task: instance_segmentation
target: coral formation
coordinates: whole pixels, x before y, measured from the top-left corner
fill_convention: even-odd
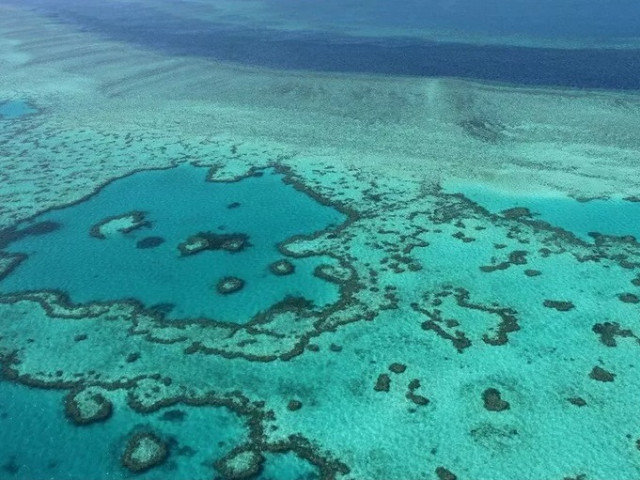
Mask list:
[[[574,308],[574,304],[571,301],[553,300],[546,299],[543,303],[544,306],[548,308],[554,309],[561,312],[566,312]]]
[[[89,233],[92,237],[103,240],[113,235],[118,232],[122,234],[127,234],[139,229],[151,227],[151,223],[147,221],[145,212],[135,210],[126,213],[105,218],[92,226]]]
[[[499,390],[494,388],[488,388],[482,393],[482,397],[484,405],[484,408],[490,411],[500,412],[506,410],[510,409],[510,404],[506,401],[501,398],[501,394]]]
[[[612,382],[615,380],[616,374],[609,371],[598,366],[594,366],[588,377],[593,378],[591,379],[601,382]]]
[[[380,392],[389,392],[390,388],[391,380],[388,374],[380,374],[377,379],[374,388],[375,391]]]
[[[393,363],[389,366],[389,370],[394,373],[398,374],[403,373],[406,369],[406,365],[399,363]]]
[[[289,275],[295,272],[295,266],[289,261],[285,259],[282,259],[277,261],[270,264],[269,269],[272,274],[279,276]]]
[[[165,240],[161,237],[154,236],[150,237],[146,237],[140,240],[136,243],[136,247],[140,249],[145,249],[154,248],[159,246],[164,243]]]
[[[105,421],[112,415],[113,408],[112,404],[105,396],[106,392],[94,387],[89,387],[81,390],[73,390],[65,397],[65,409],[67,416],[79,425],[85,425],[96,422]]]
[[[249,448],[241,447],[234,450],[223,458],[217,461],[215,465],[225,479],[233,480],[238,479],[245,479],[252,478],[260,472],[265,458],[257,451]]]
[[[248,235],[243,233],[219,234],[212,232],[201,232],[188,238],[186,241],[179,244],[178,249],[183,256],[187,256],[194,255],[203,251],[212,250],[223,250],[232,253],[238,253],[251,246]]]
[[[168,455],[168,449],[166,443],[155,434],[150,432],[142,432],[134,435],[128,440],[126,448],[122,458],[122,465],[134,473],[140,473],[162,464],[166,459]]]
[[[221,279],[219,281],[216,285],[216,289],[218,293],[225,295],[237,292],[243,288],[245,284],[244,280],[237,277],[229,276]]]

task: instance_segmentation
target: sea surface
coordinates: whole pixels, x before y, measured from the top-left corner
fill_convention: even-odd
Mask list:
[[[640,362],[640,5],[630,0],[536,1],[408,0],[399,4],[381,0],[179,0],[0,0],[0,479],[432,480],[626,480],[640,478]]]

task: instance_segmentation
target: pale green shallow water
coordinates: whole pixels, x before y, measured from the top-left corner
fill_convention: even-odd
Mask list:
[[[250,479],[271,480],[640,479],[640,373],[640,213],[637,153],[640,149],[640,102],[633,91],[635,65],[615,61],[634,57],[634,23],[610,17],[603,17],[595,4],[583,7],[581,24],[551,24],[536,30],[536,19],[572,19],[570,5],[555,5],[501,29],[434,4],[432,24],[407,16],[413,2],[388,12],[381,4],[272,5],[269,1],[230,4],[191,0],[181,8],[161,2],[82,3],[71,0],[54,5],[32,0],[23,5],[0,0],[0,69],[0,135],[0,479]],[[488,51],[482,42],[455,46],[450,52],[452,73],[472,80],[433,78],[411,62],[428,50],[439,69],[444,47],[424,44],[433,35],[468,40],[494,34]],[[626,46],[592,77],[571,78],[573,64],[584,53],[595,66],[603,51],[578,50],[593,44]],[[239,234],[246,242],[240,251],[218,245],[191,255],[181,254],[180,245],[203,232],[213,240]],[[549,73],[527,69],[558,54],[564,65]],[[230,275],[244,281],[239,291],[220,293],[217,282]],[[494,71],[483,62],[463,63],[477,54],[508,61]],[[488,4],[494,23],[511,15],[498,4]],[[279,276],[268,267],[284,259],[294,270]],[[533,48],[525,54],[509,45],[523,43]],[[353,32],[344,28],[360,18]],[[552,55],[541,46],[560,48]]]

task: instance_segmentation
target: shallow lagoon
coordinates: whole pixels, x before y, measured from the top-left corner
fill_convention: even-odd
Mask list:
[[[532,219],[547,222],[554,226],[567,230],[583,240],[588,241],[594,241],[589,232],[620,237],[630,235],[640,240],[640,202],[622,198],[592,199],[581,201],[570,197],[557,194],[537,195],[523,193],[507,192],[479,184],[472,184],[456,182],[450,182],[444,185],[445,192],[454,193],[461,193],[471,200],[486,208],[493,213],[499,213],[519,207],[529,209]]]
[[[7,251],[28,256],[0,286],[3,293],[33,290],[65,291],[73,302],[114,301],[132,298],[147,307],[159,306],[172,318],[208,318],[241,323],[288,297],[303,297],[320,307],[337,300],[337,287],[314,276],[314,269],[324,263],[334,263],[329,257],[290,259],[296,270],[287,276],[274,275],[268,267],[284,257],[278,250],[278,244],[296,235],[310,235],[318,231],[337,226],[347,218],[339,212],[324,206],[282,181],[282,176],[271,170],[257,172],[255,176],[236,182],[213,183],[205,180],[209,169],[185,166],[169,170],[141,172],[113,182],[81,203],[42,214],[20,228],[53,222],[55,230],[46,234],[28,236],[11,243]],[[247,239],[241,251],[207,250],[184,256],[178,247],[202,231],[222,235],[244,234]],[[131,212],[144,212],[144,219],[130,231],[116,226],[102,239],[91,232],[102,222]],[[217,283],[229,276],[245,281],[240,291],[225,295],[215,290]]]
[[[148,415],[141,415],[128,408],[121,394],[114,394],[114,413],[109,422],[77,427],[64,416],[64,393],[57,391],[41,391],[0,381],[0,425],[4,434],[0,437],[0,477],[10,479],[30,478],[35,479],[85,480],[89,471],[94,478],[124,479],[132,475],[120,465],[125,438],[135,432],[153,430],[170,445],[170,455],[164,467],[138,476],[143,479],[154,479],[159,475],[186,480],[210,477],[213,462],[241,443],[247,432],[241,419],[222,408],[194,408],[182,405],[173,406]]]

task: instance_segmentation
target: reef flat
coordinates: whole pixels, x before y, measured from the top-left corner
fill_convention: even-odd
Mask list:
[[[0,82],[0,99],[27,103],[36,112],[0,119],[0,365],[0,427],[0,467],[5,478],[85,478],[88,468],[105,478],[254,478],[265,479],[635,478],[640,476],[640,422],[635,414],[640,385],[635,357],[639,347],[640,250],[633,218],[586,230],[585,221],[558,222],[533,202],[503,200],[519,190],[524,198],[563,198],[576,208],[616,197],[607,207],[632,206],[640,188],[635,172],[639,144],[640,101],[631,93],[519,88],[446,79],[417,79],[283,72],[166,55],[87,32],[16,7],[0,6],[0,60],[10,67]],[[480,198],[460,181],[486,186]]]

